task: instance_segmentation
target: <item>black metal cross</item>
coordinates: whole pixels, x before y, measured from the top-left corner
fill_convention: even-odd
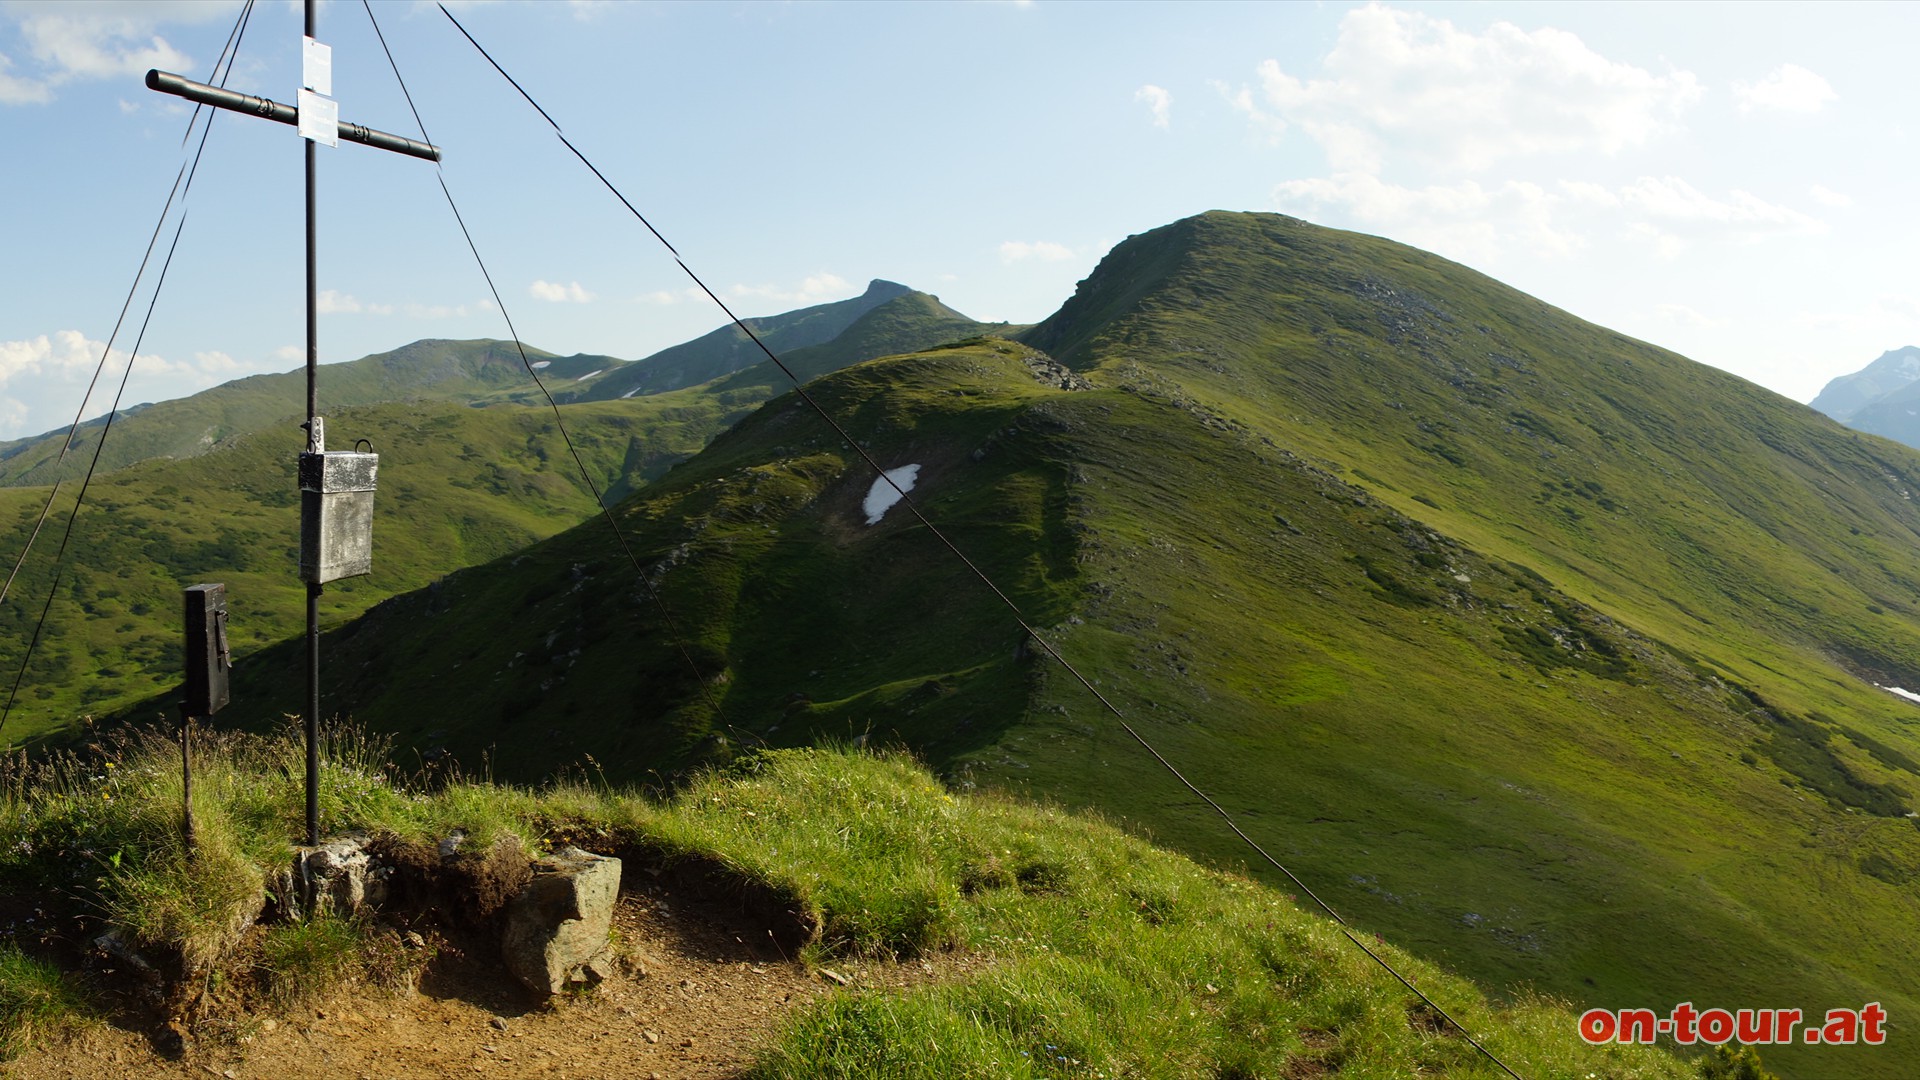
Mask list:
[[[318,366],[315,178],[316,172],[316,141],[345,140],[437,162],[441,156],[438,146],[337,120],[337,106],[326,96],[330,91],[330,52],[315,43],[315,0],[305,0],[301,107],[290,106],[264,98],[234,92],[156,70],[147,72],[147,87],[220,109],[251,114],[298,127],[305,138],[306,318],[306,450],[301,456],[301,476],[326,473],[325,460],[309,462],[308,458],[325,454],[324,429],[317,405],[316,372]],[[317,569],[311,572],[303,567],[302,575],[307,581],[307,632],[308,678],[305,724],[306,748],[306,843],[311,846],[319,843],[318,803],[319,631],[318,604],[323,582],[332,578]],[[307,546],[309,528],[318,534],[319,522],[303,508],[303,552]],[[368,487],[364,492],[370,513],[372,464],[365,469]],[[364,567],[331,575],[342,576],[368,572]],[[324,489],[303,493],[303,504],[308,494],[324,497]],[[301,108],[311,111],[302,124]],[[330,115],[337,131],[327,130]],[[317,68],[313,58],[324,61]]]

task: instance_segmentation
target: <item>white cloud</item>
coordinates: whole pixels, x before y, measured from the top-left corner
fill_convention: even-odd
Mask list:
[[[1134,100],[1147,105],[1152,125],[1161,129],[1170,129],[1170,116],[1171,94],[1166,90],[1156,85],[1148,84],[1140,87],[1134,94]]]
[[[452,305],[442,304],[424,304],[413,300],[400,304],[364,302],[353,296],[329,289],[320,291],[317,300],[317,309],[320,314],[365,314],[381,316],[399,315],[416,319],[437,319],[466,316],[477,311],[493,311],[493,302],[484,299],[476,303]],[[287,359],[304,360],[304,351],[288,346],[276,351],[275,355]],[[549,286],[562,290],[560,299],[573,299],[572,290],[580,289],[577,283],[571,286]],[[581,290],[580,295],[588,300],[592,295]],[[547,283],[535,282],[536,288]]]
[[[1283,182],[1272,191],[1278,209],[1323,218],[1329,210],[1362,226],[1457,259],[1486,261],[1519,247],[1536,256],[1563,258],[1587,248],[1596,234],[1622,234],[1651,245],[1658,257],[1677,258],[1695,241],[1750,243],[1777,236],[1823,234],[1825,224],[1803,213],[1738,190],[1714,198],[1676,177],[1642,177],[1617,189],[1582,181],[1560,181],[1550,187],[1520,180],[1484,184],[1471,180],[1415,187],[1397,185],[1365,172]]]
[[[1772,235],[1816,235],[1826,232],[1825,224],[1799,211],[1763,200],[1745,191],[1733,190],[1724,198],[1711,197],[1680,178],[1672,177],[1642,177],[1620,190],[1621,198],[1630,211],[1638,211],[1648,225],[1657,224],[1696,236],[1709,235],[1750,242]]]
[[[765,300],[807,306],[847,297],[856,290],[850,283],[836,274],[824,272],[806,277],[796,289],[772,285],[755,285],[735,284],[728,289],[728,294],[735,299]]]
[[[1775,68],[1757,83],[1735,82],[1733,92],[1741,111],[1768,110],[1805,115],[1816,113],[1828,103],[1839,99],[1838,95],[1823,77],[1805,68],[1792,64],[1784,64]]]
[[[642,294],[635,298],[635,302],[659,305],[672,305],[684,302],[706,301],[706,294],[696,287],[688,287],[677,291],[667,290],[657,290]]]
[[[1850,206],[1852,201],[1850,197],[1821,185],[1816,184],[1809,189],[1808,196],[1821,205],[1829,207],[1840,208]]]
[[[1571,33],[1550,28],[1529,32],[1508,23],[1496,23],[1481,34],[1463,32],[1445,19],[1373,5],[1349,12],[1342,20],[1337,43],[1322,61],[1324,78],[1301,80],[1270,60],[1259,66],[1260,98],[1229,92],[1229,100],[1267,131],[1295,124],[1322,145],[1335,171],[1378,173],[1390,149],[1433,164],[1477,172],[1509,158],[1588,151],[1613,154],[1677,129],[1681,115],[1702,96],[1697,77],[1681,70],[1661,75],[1598,55]]]
[[[1474,180],[1415,188],[1389,183],[1367,173],[1341,173],[1332,177],[1282,182],[1272,194],[1279,208],[1304,214],[1314,209],[1332,208],[1351,216],[1364,226],[1391,233],[1395,238],[1459,259],[1484,259],[1503,251],[1516,240],[1536,254],[1564,258],[1585,245],[1584,236],[1554,223],[1556,208],[1593,198],[1591,193],[1554,192],[1532,183],[1513,181],[1485,186]]]
[[[1881,294],[1875,297],[1873,307],[1878,311],[1910,319],[1920,319],[1920,301],[1916,301],[1913,297],[1888,294]]]
[[[331,289],[319,290],[316,300],[316,309],[319,314],[351,314],[363,312],[363,305],[354,297]]]
[[[238,373],[246,370],[247,366],[224,352],[214,351],[195,352],[195,367],[200,371],[209,375]]]
[[[1795,313],[1792,321],[1798,327],[1825,332],[1850,330],[1855,324],[1857,318],[1853,315],[1828,312],[1803,311]]]
[[[120,348],[107,352],[104,344],[74,330],[64,330],[45,335],[0,343],[0,439],[37,433],[70,421],[79,406],[79,398],[105,355],[104,377],[85,407],[84,418],[102,416],[111,405],[119,374],[127,367],[128,354]],[[199,352],[191,362],[172,361],[152,354],[139,354],[125,405],[145,399],[142,394],[162,394],[170,397],[195,392],[244,373],[247,367],[221,351]]]
[[[532,296],[543,301],[554,302],[588,303],[594,299],[595,295],[584,288],[576,281],[564,284],[548,282],[544,280],[537,280],[529,286],[529,291]]]
[[[0,397],[0,438],[14,438],[33,433],[28,425],[29,409],[25,403],[10,398]]]
[[[89,341],[80,331],[67,330],[28,339],[0,342],[0,384],[5,384],[19,376],[57,378],[76,371],[89,371],[99,362],[104,343]],[[116,364],[125,364],[125,354],[116,351]]]
[[[1075,257],[1072,249],[1058,243],[1047,241],[1026,242],[1020,241],[1006,241],[1001,244],[999,249],[1001,258],[1004,263],[1012,263],[1029,259],[1045,262],[1065,261]]]
[[[114,0],[94,3],[8,2],[0,13],[15,25],[26,50],[26,57],[0,57],[0,104],[33,104],[51,101],[56,88],[71,81],[127,77],[155,67],[180,72],[191,71],[195,61],[168,42],[160,31],[168,24],[195,23],[232,14],[232,6],[216,2],[133,2]],[[16,63],[31,58],[32,71],[11,72]]]
[[[1246,116],[1250,127],[1262,140],[1270,145],[1277,143],[1289,126],[1285,120],[1262,109],[1255,100],[1251,91],[1244,86],[1234,88],[1219,80],[1214,80],[1209,83],[1232,108]]]
[[[461,318],[467,316],[476,310],[491,310],[492,306],[487,300],[475,305],[429,305],[416,302],[409,302],[397,308],[390,306],[383,306],[378,312],[382,314],[390,314],[396,311],[410,318],[423,319]]]
[[[1712,328],[1725,325],[1725,320],[1714,318],[1685,305],[1673,303],[1664,303],[1656,306],[1655,311],[1656,317],[1669,324],[1692,328]]]
[[[5,55],[0,53],[0,104],[12,105],[45,103],[53,100],[51,87],[46,81],[20,77],[9,73],[14,63]]]
[[[303,363],[306,356],[306,349],[302,346],[286,345],[275,349],[272,354],[277,359],[288,362]]]

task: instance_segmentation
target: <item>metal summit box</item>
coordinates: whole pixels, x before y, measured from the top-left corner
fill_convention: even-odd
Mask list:
[[[343,452],[301,453],[298,470],[302,501],[300,575],[302,580],[315,585],[371,572],[371,539],[378,458],[377,453]]]

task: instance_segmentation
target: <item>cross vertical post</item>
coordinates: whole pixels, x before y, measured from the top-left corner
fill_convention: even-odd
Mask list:
[[[299,107],[200,83],[153,69],[146,76],[147,87],[207,105],[297,126],[305,144],[306,358],[305,447],[298,466],[302,496],[301,576],[307,582],[307,689],[304,720],[306,748],[306,842],[310,847],[319,843],[319,600],[324,582],[370,572],[371,512],[377,454],[328,453],[317,398],[318,342],[316,142],[351,141],[436,162],[442,157],[438,146],[342,121],[331,95],[331,52],[315,40],[315,0],[305,0],[302,77]]]
[[[304,142],[305,170],[306,334],[306,380],[307,454],[324,453],[324,436],[318,412],[317,395],[318,346],[317,341],[317,270],[316,139],[306,138]],[[319,778],[318,724],[319,710],[319,600],[323,585],[316,581],[308,581],[306,591],[307,698],[304,722],[305,734],[306,799],[305,812],[307,846],[319,844],[319,821],[318,800]],[[304,49],[305,41],[315,40],[315,0],[304,0],[303,85],[318,93],[322,88],[313,86]]]

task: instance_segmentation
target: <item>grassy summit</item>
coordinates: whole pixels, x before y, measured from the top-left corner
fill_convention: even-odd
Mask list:
[[[1900,958],[1920,945],[1920,830],[1913,825],[1920,745],[1913,706],[1873,685],[1920,685],[1916,483],[1920,458],[1727,375],[1576,319],[1471,271],[1404,246],[1270,215],[1206,214],[1124,241],[1056,315],[1015,341],[988,339],[855,366],[818,379],[810,389],[887,468],[921,465],[913,498],[1150,737],[1357,921],[1495,985],[1534,987],[1596,1005],[1852,1008],[1877,999],[1896,1017],[1920,1010]],[[1245,857],[1066,677],[1036,657],[1004,610],[900,507],[870,527],[859,508],[874,478],[796,399],[774,400],[620,509],[645,572],[678,624],[671,630],[600,522],[378,606],[332,641],[328,708],[510,775],[536,777],[590,755],[617,778],[661,777],[748,746],[859,737],[914,747],[956,784],[1033,791],[1142,823],[1176,848],[1233,863]],[[289,711],[296,655],[262,653],[235,695],[234,721]],[[1865,1076],[1911,1074],[1911,1050],[1780,1049],[1781,1064]]]
[[[530,790],[454,781],[429,793],[400,786],[351,740],[332,742],[325,813],[328,833],[366,830],[383,850],[432,846],[456,827],[466,831],[465,852],[536,850],[575,841],[625,858],[627,889],[641,894],[664,872],[723,881],[721,896],[759,895],[799,929],[799,962],[813,968],[859,958],[966,961],[909,989],[850,988],[791,1011],[746,1074],[755,1078],[868,1077],[879,1079],[1317,1076],[1504,1075],[1425,1005],[1322,920],[1247,878],[1205,869],[1095,818],[994,796],[954,794],[909,760],[828,750],[790,750],[752,756],[661,801],[577,783]],[[42,908],[0,951],[0,1059],[43,1046],[99,1009],[117,1024],[138,1026],[143,1018],[110,978],[82,979],[49,962],[70,933],[111,928],[148,955],[186,957],[184,1021],[199,1049],[318,997],[350,977],[377,978],[399,936],[378,922],[242,925],[268,871],[285,863],[301,809],[294,741],[229,737],[203,746],[196,788],[201,850],[184,860],[175,828],[179,791],[172,746],[162,737],[108,743],[98,755],[0,775],[0,831],[17,841],[0,851],[0,911],[35,896]],[[1505,1006],[1388,943],[1374,946],[1511,1067],[1528,1077],[1680,1078],[1694,1071],[1654,1050],[1585,1047],[1565,1006],[1533,996]],[[439,922],[413,920],[452,949],[484,954],[483,936],[464,938],[452,911]],[[92,866],[74,862],[81,847],[113,855]],[[77,872],[96,902],[81,907],[72,889]],[[405,963],[433,966],[430,949]]]

